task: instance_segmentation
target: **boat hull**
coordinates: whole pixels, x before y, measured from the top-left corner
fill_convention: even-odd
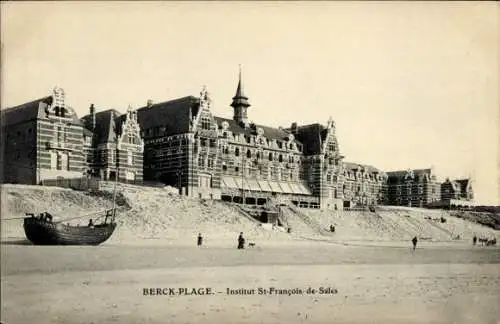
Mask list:
[[[106,241],[113,233],[116,227],[116,223],[102,224],[91,227],[80,227],[67,225],[60,223],[55,223],[37,218],[32,217],[24,218],[24,228],[26,236],[33,244],[38,245],[98,245]]]

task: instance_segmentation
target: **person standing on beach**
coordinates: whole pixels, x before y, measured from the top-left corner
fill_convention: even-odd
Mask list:
[[[413,246],[413,250],[417,249],[416,248],[416,247],[418,240],[416,236],[412,239]]]
[[[238,238],[238,249],[244,249],[245,240],[243,236],[243,232],[240,232],[240,234]]]
[[[197,246],[200,247],[201,247],[203,242],[203,238],[201,233],[198,234],[197,242]]]
[[[473,240],[473,245],[475,246],[477,242],[477,238],[476,235],[474,235]]]

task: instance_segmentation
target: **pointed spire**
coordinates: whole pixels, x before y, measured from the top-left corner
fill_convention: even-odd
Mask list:
[[[240,106],[249,107],[250,105],[248,102],[248,98],[244,93],[242,80],[241,63],[239,66],[239,80],[235,96],[231,99],[233,99],[231,106],[235,108]]]

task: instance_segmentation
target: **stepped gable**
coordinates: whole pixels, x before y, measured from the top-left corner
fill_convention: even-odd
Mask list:
[[[143,130],[153,129],[156,127],[165,127],[165,131],[162,136],[169,136],[178,134],[189,133],[190,122],[197,113],[199,108],[199,98],[192,96],[187,96],[178,99],[167,101],[161,103],[153,104],[137,109],[137,116],[139,124]]]

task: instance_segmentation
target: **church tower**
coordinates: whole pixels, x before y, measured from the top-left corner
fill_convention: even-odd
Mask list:
[[[233,119],[237,122],[241,124],[248,125],[248,120],[247,109],[250,105],[248,101],[248,97],[244,95],[243,86],[241,75],[241,67],[240,65],[239,76],[239,81],[235,96],[233,98],[231,105],[233,107],[234,111]]]

